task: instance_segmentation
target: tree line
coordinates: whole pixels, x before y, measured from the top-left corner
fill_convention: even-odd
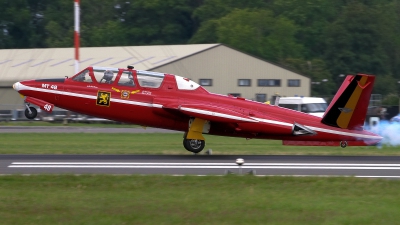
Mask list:
[[[81,0],[81,23],[80,27],[81,47],[186,44],[209,43],[221,43],[249,54],[283,66],[312,78],[312,95],[333,95],[346,74],[363,73],[378,75],[373,93],[385,95],[387,104],[398,103],[396,97],[400,92],[400,30],[400,2],[395,0],[236,0]],[[0,5],[0,49],[73,47],[74,15],[73,0],[1,0]]]

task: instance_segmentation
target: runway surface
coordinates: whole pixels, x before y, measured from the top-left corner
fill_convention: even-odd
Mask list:
[[[245,174],[251,171],[257,175],[323,176],[350,176],[374,178],[391,178],[396,179],[400,178],[400,157],[396,156],[271,156],[249,155],[149,155],[0,155],[0,174],[52,174],[56,173],[83,174],[157,174],[184,175],[223,175],[230,172],[237,174]],[[235,162],[237,158],[243,158],[245,162],[240,168]]]
[[[310,176],[347,176],[400,179],[400,156],[276,156],[254,155],[201,155],[0,155],[0,174],[60,174],[64,173],[73,174],[158,174],[181,175],[223,175],[228,173],[243,174],[250,172],[257,175]],[[84,127],[65,127],[61,126],[53,127],[46,126],[42,127],[35,126],[31,127],[1,126],[0,133],[30,133],[35,132],[50,133],[113,133],[159,133],[178,132],[155,128],[106,128]],[[238,166],[235,162],[237,158],[242,158],[246,161],[242,166]]]

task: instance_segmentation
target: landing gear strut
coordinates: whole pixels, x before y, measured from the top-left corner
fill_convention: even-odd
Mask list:
[[[205,142],[204,140],[188,139],[184,138],[183,141],[183,145],[185,148],[187,150],[194,153],[198,153],[202,151],[203,150],[205,146]]]
[[[33,107],[28,107],[30,106],[26,105],[25,114],[26,118],[31,119],[32,119],[36,118],[37,114],[37,110]]]

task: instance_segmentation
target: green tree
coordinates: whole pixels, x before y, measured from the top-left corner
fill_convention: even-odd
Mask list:
[[[398,83],[398,80],[391,75],[380,75],[376,77],[373,92],[374,93],[380,94],[384,96],[391,94],[395,94],[399,93],[396,91],[399,90],[400,86]]]
[[[364,73],[381,75],[389,73],[386,63],[388,58],[383,49],[381,44],[382,36],[382,25],[380,22],[381,15],[378,9],[369,7],[363,4],[356,2],[352,2],[344,8],[343,12],[327,31],[325,39],[326,43],[324,58],[328,65],[332,74],[336,77],[340,74],[345,73]]]
[[[128,45],[128,42],[126,33],[126,29],[122,26],[121,22],[113,20],[110,20],[101,26],[94,27],[90,29],[90,33],[88,33],[88,37],[86,37],[87,42],[89,42],[88,46],[121,46]]]
[[[225,16],[231,12],[236,9],[267,9],[268,3],[270,1],[260,0],[254,0],[250,1],[246,0],[205,0],[202,4],[195,9],[193,13],[193,17],[200,23],[215,19],[218,19]]]
[[[196,1],[186,0],[137,0],[132,2],[120,1],[119,6],[119,18],[122,23],[122,27],[126,30],[127,44],[132,45],[163,44],[180,44],[187,43],[193,33],[194,28],[191,16],[197,3]]]
[[[264,10],[234,9],[232,12],[222,18],[213,20],[206,24],[207,27],[199,29],[199,33],[192,38],[191,43],[195,43],[210,37],[209,33],[214,33],[215,42],[223,43],[259,57],[276,62],[284,61],[288,57],[296,58],[301,57],[302,45],[296,42],[295,35],[297,28],[291,21],[283,17],[278,18],[274,18],[271,11]]]
[[[195,26],[196,31],[190,39],[189,43],[214,43],[218,42],[218,38],[216,34],[218,24],[218,20],[226,16],[235,10],[242,9],[254,10],[261,9],[266,9],[268,5],[265,0],[255,0],[251,1],[241,0],[205,0],[202,4],[193,11],[193,15]]]
[[[82,46],[94,47],[97,46],[123,46],[128,44],[128,40],[129,36],[127,34],[128,31],[124,28],[120,16],[119,11],[121,8],[120,1],[116,0],[86,0],[81,2],[81,42]],[[125,1],[122,3],[125,4]]]
[[[45,15],[45,20],[46,24],[45,28],[46,32],[46,41],[47,47],[73,47],[74,45],[74,4],[69,0],[57,0],[53,1],[50,1],[46,8]]]
[[[295,35],[298,42],[303,44],[305,48],[303,50],[302,54],[304,57],[309,59],[314,58],[320,58],[324,53],[324,46],[325,42],[323,38],[326,29],[329,29],[330,24],[335,21],[340,11],[344,4],[341,0],[330,1],[324,0],[274,0],[271,7],[276,16],[283,16],[294,22],[299,28]]]
[[[381,36],[379,41],[386,57],[386,62],[385,66],[392,75],[400,81],[400,25],[400,1],[392,1],[388,3],[378,7],[379,11],[382,15],[379,19]]]
[[[45,47],[44,36],[44,11],[47,0],[39,1],[16,0],[2,0],[0,3],[0,48],[32,48]]]

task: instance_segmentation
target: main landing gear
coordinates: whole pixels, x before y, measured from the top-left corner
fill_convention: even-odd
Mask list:
[[[185,148],[187,150],[194,153],[198,153],[200,152],[204,149],[205,145],[205,139],[202,134],[203,133],[208,133],[210,129],[210,125],[209,121],[199,118],[190,118],[189,121],[189,127],[188,131],[184,134],[183,139],[183,145]]]
[[[183,145],[185,148],[187,150],[194,153],[198,153],[202,151],[203,150],[205,146],[205,142],[204,140],[188,139],[184,138],[183,141]]]
[[[26,106],[25,113],[26,118],[31,119],[32,119],[36,118],[37,114],[37,112],[36,108],[33,107],[29,107],[28,103]]]

